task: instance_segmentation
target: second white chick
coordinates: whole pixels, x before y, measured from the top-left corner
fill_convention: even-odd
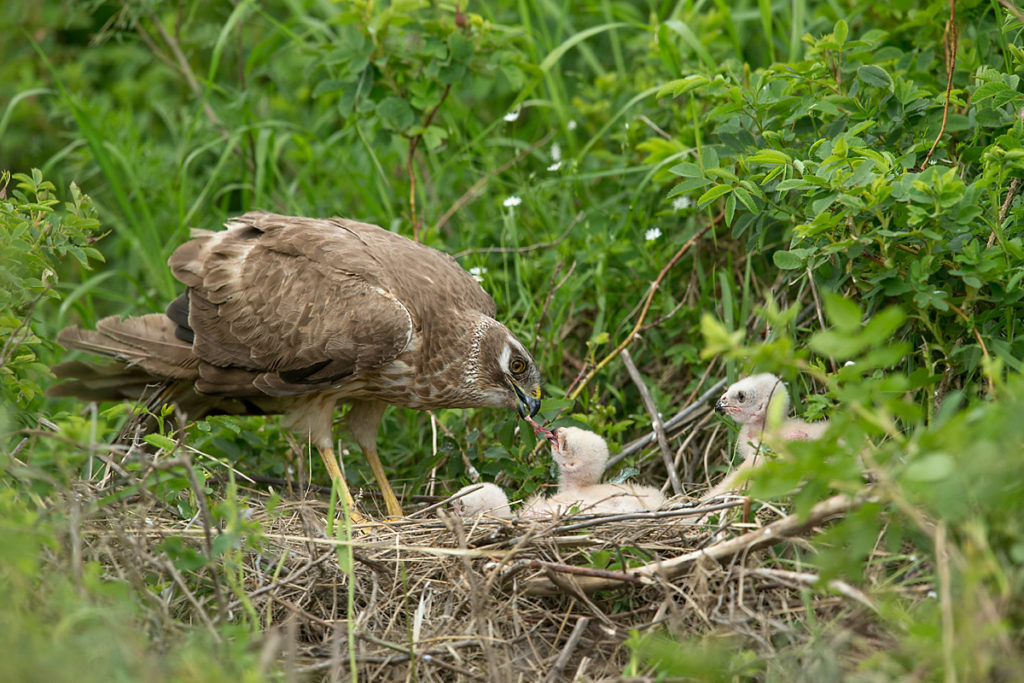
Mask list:
[[[523,516],[543,516],[567,512],[575,507],[582,513],[621,513],[656,509],[665,502],[665,498],[657,488],[627,484],[599,484],[609,457],[607,442],[596,433],[574,427],[563,427],[555,430],[555,439],[552,444],[552,456],[559,468],[559,485],[558,492],[547,498],[536,496],[527,501],[522,512]]]
[[[789,409],[789,394],[781,379],[771,373],[763,373],[741,379],[729,387],[716,404],[715,411],[731,418],[740,426],[737,448],[744,460],[739,467],[703,496],[702,500],[713,498],[735,489],[740,475],[748,471],[754,466],[763,442],[809,440],[815,440],[821,437],[829,426],[829,421],[809,422],[795,418],[785,418]],[[774,414],[783,418],[780,424],[770,424],[769,419]]]
[[[452,501],[451,505],[454,512],[461,517],[478,517],[484,515],[504,519],[509,519],[513,516],[509,504],[507,496],[501,488],[492,483],[470,484],[454,494],[457,495],[470,491]]]
[[[784,441],[819,439],[830,424],[826,421],[812,423],[799,419],[785,417],[789,409],[789,394],[785,386],[777,376],[767,373],[762,373],[739,380],[728,388],[716,404],[715,411],[728,416],[741,426],[738,447],[745,460],[756,454],[757,447],[765,437],[776,437]],[[774,401],[778,403],[777,413],[784,418],[779,425],[767,425],[770,407]]]

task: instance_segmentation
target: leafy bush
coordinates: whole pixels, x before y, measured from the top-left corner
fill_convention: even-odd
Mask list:
[[[163,262],[192,226],[216,228],[226,216],[253,208],[361,218],[446,249],[479,274],[507,323],[535,352],[548,380],[545,417],[590,425],[610,437],[613,447],[649,429],[650,419],[616,352],[625,342],[665,414],[689,400],[704,375],[732,378],[751,369],[778,371],[810,418],[829,416],[834,426],[821,442],[795,444],[754,478],[753,493],[803,509],[836,489],[872,500],[813,544],[784,558],[825,578],[883,576],[879,586],[913,572],[936,588],[936,599],[875,594],[889,637],[885,650],[858,659],[865,670],[894,677],[956,671],[966,678],[1008,677],[1019,664],[1023,541],[1012,522],[1019,507],[1021,365],[1022,217],[1021,23],[998,3],[956,2],[958,32],[943,31],[951,3],[612,3],[586,0],[564,8],[544,3],[217,3],[173,2],[73,3],[65,13],[8,2],[0,11],[5,27],[24,26],[28,36],[0,44],[0,155],[16,169],[44,169],[15,179],[3,204],[2,390],[14,422],[29,427],[44,409],[69,440],[94,444],[91,421],[38,400],[50,338],[67,322],[160,309],[180,290]],[[386,461],[407,494],[452,491],[476,470],[528,494],[552,474],[514,417],[489,411],[390,412],[385,417]],[[264,455],[290,451],[274,422],[219,418],[191,427],[190,443],[243,469],[281,478],[297,463]],[[753,661],[759,644],[745,640],[733,655],[709,634],[695,649],[726,671],[792,677],[812,658],[829,672],[855,667],[827,653],[831,635],[808,624],[802,642],[781,643],[772,663]],[[89,475],[86,452],[37,439],[18,454],[34,475],[8,484],[18,502],[60,491],[50,472]],[[654,664],[666,674],[701,675],[706,664],[636,638],[636,674]],[[197,508],[183,473],[155,476],[151,491],[188,518]],[[98,245],[110,266],[93,274],[79,269],[96,256],[97,213],[111,234]],[[97,211],[76,188],[62,211],[45,176],[61,187],[76,181],[93,197]],[[653,477],[665,474],[648,452],[623,463]],[[97,416],[100,437],[115,430],[122,415],[110,410]],[[348,460],[351,477],[371,481],[359,458]],[[235,520],[231,500],[217,513]],[[223,469],[197,465],[201,478]]]
[[[43,179],[41,172],[34,168],[31,174],[13,174],[14,187],[9,186],[12,176],[5,170],[0,177],[0,239],[4,246],[0,253],[0,397],[7,406],[17,406],[24,411],[38,404],[36,400],[41,393],[40,383],[48,376],[48,369],[38,359],[39,349],[46,343],[34,334],[32,315],[42,300],[58,300],[58,273],[62,262],[70,256],[79,266],[88,267],[90,259],[103,259],[91,244],[100,225],[90,200],[73,182],[70,187],[70,200],[61,207],[52,183]]]

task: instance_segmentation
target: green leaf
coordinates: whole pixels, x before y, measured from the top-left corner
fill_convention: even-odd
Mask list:
[[[699,178],[704,177],[704,171],[697,164],[690,162],[685,162],[676,165],[669,169],[670,173],[690,178]]]
[[[860,353],[865,346],[860,337],[832,330],[826,330],[817,333],[812,336],[808,343],[811,349],[820,354],[838,360],[846,360]]]
[[[153,446],[166,451],[173,451],[177,445],[174,440],[162,434],[156,433],[149,433],[144,438],[145,442]]]
[[[377,113],[384,125],[393,130],[400,131],[406,130],[414,124],[416,120],[415,115],[409,103],[403,99],[393,96],[388,96],[381,101],[377,108]]]
[[[795,270],[804,268],[806,259],[811,250],[807,249],[795,249],[790,251],[782,250],[775,251],[772,256],[775,266],[784,270]]]
[[[863,317],[863,312],[856,302],[839,294],[831,292],[824,292],[822,297],[826,314],[832,324],[841,332],[851,333],[860,331],[860,324]]]
[[[883,88],[891,91],[893,86],[892,79],[886,70],[876,65],[870,64],[858,67],[857,75],[864,83],[872,87]]]
[[[905,477],[912,481],[924,483],[932,483],[941,481],[949,477],[956,469],[956,463],[953,457],[945,453],[940,452],[927,454],[913,461],[907,468],[905,472]]]
[[[716,199],[731,192],[734,188],[730,185],[715,185],[715,186],[706,191],[697,201],[698,208],[702,208]]]
[[[792,159],[790,156],[780,151],[772,149],[763,149],[748,157],[748,161],[752,162],[769,164],[770,165],[785,165],[791,163]]]

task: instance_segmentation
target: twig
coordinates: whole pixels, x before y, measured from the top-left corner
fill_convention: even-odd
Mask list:
[[[31,302],[23,318],[9,336],[0,352],[0,367],[4,366],[8,362],[9,358],[20,345],[24,339],[18,339],[23,329],[30,329],[30,325],[31,317],[36,306],[49,291],[52,287],[52,283],[47,283],[43,290],[38,293]],[[29,335],[21,335],[26,338]]]
[[[742,553],[748,553],[768,545],[772,545],[856,508],[863,501],[840,494],[819,503],[810,510],[806,518],[793,514],[755,531],[667,560],[632,568],[628,571],[635,576],[672,578],[681,574],[692,565],[705,558],[720,562]],[[521,588],[523,593],[529,595],[553,595],[561,592],[558,585],[546,578],[529,579]],[[613,580],[594,577],[582,577],[576,580],[575,585],[580,591],[591,592],[618,587],[620,583]]]
[[[562,242],[576,225],[580,222],[585,215],[584,211],[579,211],[569,225],[555,240],[533,244],[521,247],[483,247],[464,250],[455,254],[454,257],[458,259],[471,254],[492,253],[509,253],[520,254],[556,246]]]
[[[274,590],[291,582],[309,570],[327,560],[336,556],[336,550],[332,549],[320,555],[318,558],[311,558],[302,566],[294,570],[284,577],[251,592],[247,593],[247,598],[250,600],[264,593]]]
[[[568,400],[575,400],[582,391],[597,374],[625,349],[630,345],[642,326],[654,296],[668,272],[674,267],[679,260],[696,242],[700,238],[715,226],[724,214],[720,214],[720,216],[711,221],[694,235],[679,249],[662,269],[656,279],[650,286],[637,321],[632,329],[614,350],[599,362],[567,396]]]
[[[946,683],[956,683],[957,677],[954,658],[955,646],[955,624],[953,614],[951,590],[951,574],[949,566],[949,556],[946,539],[947,533],[945,521],[941,520],[936,524],[933,538],[935,549],[936,570],[938,582],[939,602],[941,614],[942,638],[944,657],[945,679]]]
[[[768,568],[753,568],[745,570],[747,574],[775,580],[782,582],[793,582],[811,586],[817,585],[821,578],[816,574],[810,573]],[[877,614],[879,611],[872,601],[860,590],[841,580],[829,580],[827,585],[841,595],[860,603]]]
[[[545,679],[545,683],[553,681],[559,680],[561,674],[579,643],[589,623],[589,617],[579,617],[573,630],[566,644],[559,655],[554,665]]]
[[[459,499],[471,493],[478,491],[483,487],[483,482],[471,488],[452,495],[442,500],[415,511],[406,515],[406,519],[410,519],[421,515],[441,507],[446,504]]]
[[[1017,18],[1022,23],[1024,23],[1024,15],[1008,0],[999,0],[1000,4],[1001,4]]]
[[[461,196],[452,205],[433,226],[434,231],[440,230],[451,218],[454,214],[476,197],[491,179],[500,175],[546,144],[551,139],[552,135],[548,134],[539,141],[512,159],[503,164],[478,180]]]
[[[702,516],[709,513],[742,505],[742,501],[736,501],[696,507],[687,507],[663,511],[654,511],[627,513],[615,515],[602,515],[572,524],[566,525],[559,528],[560,532],[573,531],[611,522],[628,521],[647,519],[668,519],[677,517],[696,516]]]
[[[947,124],[953,81],[958,39],[958,31],[955,18],[955,0],[949,0],[950,10],[950,17],[947,23],[944,35],[945,58],[947,70],[947,83],[944,101],[943,115],[940,130],[924,160],[919,167],[919,171],[923,171],[927,167],[932,155],[945,132]]]
[[[603,578],[616,581],[634,583],[646,583],[645,579],[625,572],[564,564],[535,559],[528,561],[527,566],[534,568],[541,568],[555,572],[580,576]]]
[[[671,418],[663,423],[666,432],[670,432],[680,425],[689,417],[704,407],[708,399],[718,394],[728,381],[724,378],[719,380],[701,395]],[[654,433],[649,433],[627,444],[619,453],[609,459],[608,468],[612,467],[623,459],[637,453],[656,440]]]
[[[651,419],[653,427],[674,495],[682,495],[683,491],[678,474],[675,469],[671,451],[660,416],[651,394],[627,349],[623,348],[620,353],[624,366],[638,390],[642,401]]]
[[[155,12],[150,11],[149,15],[161,37],[170,49],[177,63],[177,67],[195,96],[202,97],[203,91],[188,60],[176,39],[170,35],[164,27],[162,22]],[[203,106],[204,114],[223,136],[227,137],[227,131],[222,122],[213,109],[209,102],[204,97]],[[147,35],[140,22],[138,26],[145,41]],[[155,50],[155,44],[151,44],[157,55],[161,54]]]
[[[555,279],[558,275],[563,265],[563,261],[559,261],[551,275],[551,281],[552,285],[548,287],[548,291],[544,303],[538,316],[533,337],[534,341],[531,351],[536,357],[537,344],[544,319],[551,301],[554,295],[568,280],[572,276],[578,262],[574,260],[568,271],[564,277],[555,284]]]
[[[999,229],[1001,229],[1013,200],[1020,187],[1021,178],[1013,178],[1007,192],[1006,197],[1000,209],[998,220]],[[992,248],[996,239],[996,231],[994,228],[987,242],[987,248]]]
[[[409,179],[409,194],[410,214],[413,232],[413,241],[420,242],[420,221],[417,214],[415,193],[416,189],[416,179],[414,169],[415,154],[423,136],[423,132],[410,136],[407,163],[407,171]],[[452,85],[447,84],[438,102],[428,114],[421,128],[424,132],[428,129],[437,113],[449,95]]]

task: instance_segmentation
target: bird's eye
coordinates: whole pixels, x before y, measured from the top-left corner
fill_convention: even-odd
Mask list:
[[[746,396],[744,392],[738,392],[737,397],[738,402],[743,403],[745,400]]]
[[[514,358],[510,363],[509,367],[510,371],[514,374],[518,374],[524,372],[526,369],[526,364],[523,360],[519,358]]]

